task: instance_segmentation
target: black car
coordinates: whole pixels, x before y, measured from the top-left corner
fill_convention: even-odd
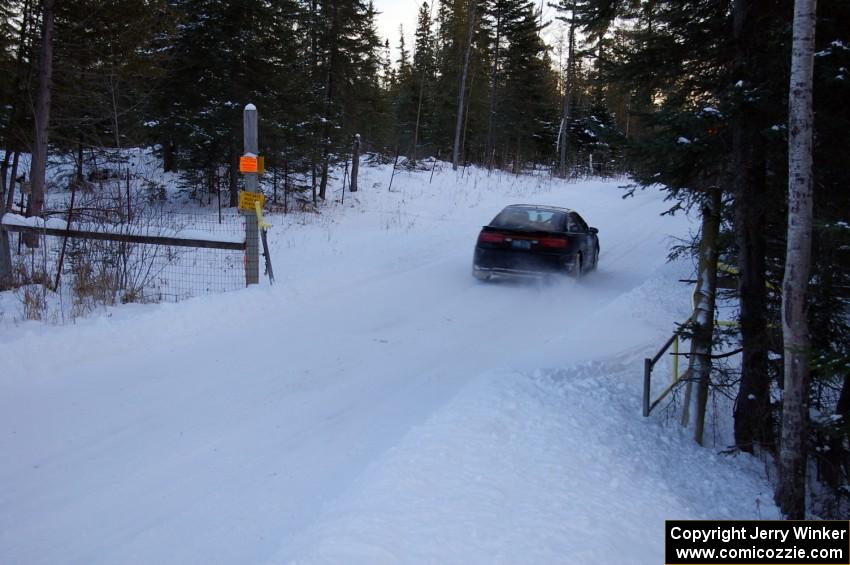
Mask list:
[[[473,266],[473,276],[484,281],[494,276],[536,277],[560,273],[580,277],[583,273],[596,268],[600,249],[596,228],[588,226],[578,213],[566,208],[531,205],[511,205],[502,210],[490,223],[482,228],[475,247]]]

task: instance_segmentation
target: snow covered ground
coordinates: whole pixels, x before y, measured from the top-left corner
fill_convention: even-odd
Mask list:
[[[670,237],[688,233],[688,218],[658,216],[667,206],[660,193],[645,192],[624,200],[617,182],[561,182],[547,178],[439,170],[432,185],[427,172],[400,172],[388,193],[389,168],[362,167],[361,191],[318,213],[272,217],[271,247],[278,284],[172,304],[120,306],[71,326],[55,327],[30,322],[0,327],[0,485],[0,563],[661,563],[664,519],[778,517],[759,463],[747,457],[728,458],[694,445],[686,432],[659,416],[640,417],[642,361],[687,314],[689,288],[676,280],[690,275],[691,265],[665,263]],[[486,284],[470,276],[472,249],[478,230],[507,203],[536,202],[573,207],[601,232],[600,269],[578,284]]]

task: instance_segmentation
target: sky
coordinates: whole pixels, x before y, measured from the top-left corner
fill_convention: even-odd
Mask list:
[[[397,48],[399,35],[399,24],[404,26],[406,43],[410,43],[416,23],[418,8],[421,4],[421,0],[373,0],[376,9],[380,12],[378,16],[378,31],[383,39],[389,39],[395,53]]]
[[[393,59],[397,58],[397,51],[399,35],[399,26],[404,25],[405,41],[409,49],[412,49],[413,39],[413,34],[416,24],[418,10],[423,0],[373,0],[376,9],[380,12],[378,16],[378,32],[382,39],[389,39],[393,52]],[[551,22],[544,32],[544,39],[552,46],[555,42],[559,22],[553,21],[555,14],[555,10],[549,6],[548,0],[544,6],[544,21]],[[432,12],[436,13],[436,4]]]

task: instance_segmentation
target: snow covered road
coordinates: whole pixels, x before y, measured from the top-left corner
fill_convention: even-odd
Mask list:
[[[658,216],[666,207],[660,194],[642,193],[624,201],[616,183],[572,183],[478,172],[462,178],[444,170],[429,186],[427,173],[403,173],[386,192],[387,168],[365,168],[361,192],[319,216],[272,218],[271,243],[279,284],[172,305],[125,306],[73,326],[53,328],[27,324],[0,333],[0,353],[7,368],[0,377],[0,563],[538,563],[661,562],[664,518],[755,518],[756,497],[770,514],[769,491],[752,461],[729,461],[693,446],[683,434],[639,418],[640,357],[686,313],[688,289],[676,281],[683,266],[665,265],[669,236],[687,233],[687,218]],[[539,202],[576,208],[601,234],[600,270],[579,284],[482,284],[470,277],[471,250],[479,228],[508,203]],[[622,525],[622,537],[614,539],[602,528],[612,520]],[[728,491],[714,494],[716,479]]]

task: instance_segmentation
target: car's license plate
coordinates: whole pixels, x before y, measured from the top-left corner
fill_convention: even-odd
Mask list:
[[[527,240],[513,240],[512,243],[512,247],[518,249],[530,249],[531,247],[531,241]]]

